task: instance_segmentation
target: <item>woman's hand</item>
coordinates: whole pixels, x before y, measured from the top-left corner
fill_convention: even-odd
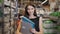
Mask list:
[[[35,29],[31,29],[32,34],[33,33],[36,33],[36,30]]]
[[[35,29],[31,29],[31,32],[35,34],[36,34],[40,33],[35,30]]]

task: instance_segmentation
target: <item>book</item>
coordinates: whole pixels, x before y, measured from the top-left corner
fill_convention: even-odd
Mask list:
[[[21,17],[23,18],[21,18],[23,22],[31,24],[32,28],[34,28],[35,24],[34,22],[33,22],[29,19],[23,16]]]

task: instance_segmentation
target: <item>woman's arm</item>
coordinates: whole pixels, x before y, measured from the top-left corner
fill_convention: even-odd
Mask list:
[[[42,17],[42,15],[39,19],[39,24],[40,34],[43,34],[43,26],[42,23],[43,25]]]
[[[16,34],[23,34],[20,32],[21,28],[21,19],[19,20],[17,20],[17,26],[18,24]]]

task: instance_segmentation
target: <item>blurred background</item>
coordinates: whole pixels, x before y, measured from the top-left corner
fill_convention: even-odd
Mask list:
[[[0,0],[0,34],[15,34],[16,28],[17,28],[16,23],[18,18],[17,17],[18,12],[19,14],[24,15],[25,13],[25,6],[30,3],[34,4],[36,8],[37,17],[39,14],[43,14],[44,15],[43,20],[43,26],[44,34],[60,34],[60,0],[48,0],[43,4],[42,5],[40,4],[46,0]],[[44,10],[45,10],[45,11],[44,12]]]

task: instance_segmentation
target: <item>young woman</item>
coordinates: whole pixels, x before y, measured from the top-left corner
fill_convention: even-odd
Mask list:
[[[26,6],[25,9],[25,15],[23,15],[35,23],[35,28],[30,30],[32,33],[33,34],[43,34],[43,30],[42,23],[42,16],[38,17],[37,18],[36,10],[35,6],[31,4],[30,4]]]

